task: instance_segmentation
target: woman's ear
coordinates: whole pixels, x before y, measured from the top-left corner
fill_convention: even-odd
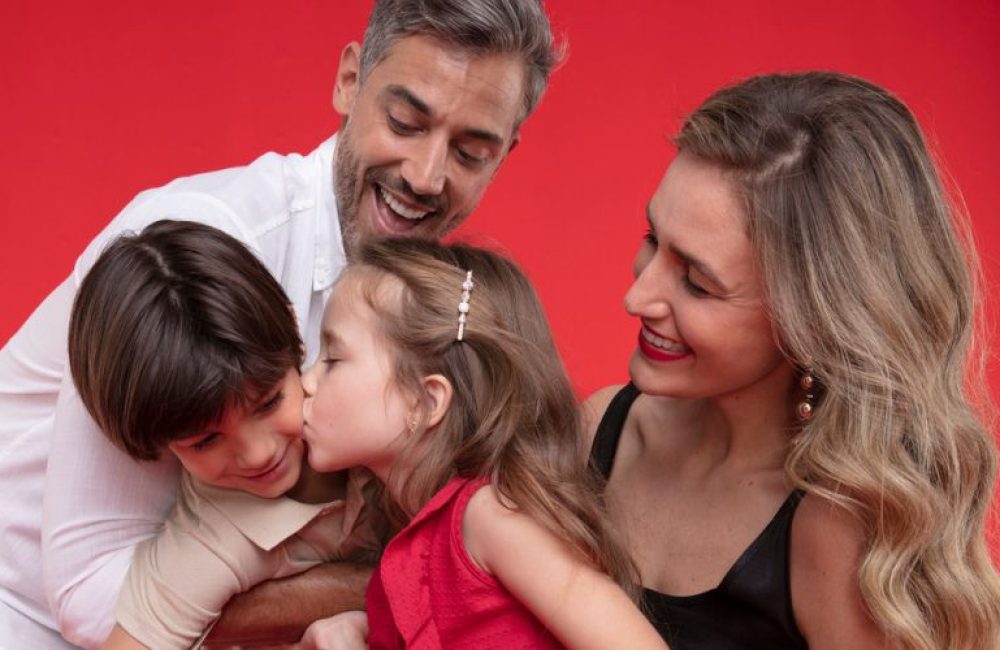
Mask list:
[[[427,409],[425,424],[426,428],[432,428],[441,422],[450,406],[453,394],[453,388],[451,382],[441,374],[431,374],[422,379],[423,392],[427,400]]]

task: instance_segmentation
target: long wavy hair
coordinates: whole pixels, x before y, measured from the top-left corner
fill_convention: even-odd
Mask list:
[[[900,100],[866,80],[834,73],[812,72],[755,77],[715,93],[687,119],[676,141],[679,150],[727,169],[745,200],[748,228],[778,339],[791,360],[809,365],[822,387],[821,399],[786,460],[786,471],[794,485],[846,509],[863,523],[867,542],[858,578],[867,608],[892,641],[908,649],[1000,648],[1000,584],[985,541],[985,522],[996,475],[996,455],[983,370],[985,346],[976,343],[982,327],[977,303],[979,272],[966,219],[946,195],[916,119]]]
[[[539,299],[525,276],[512,262],[488,250],[458,244],[444,245],[408,237],[367,243],[344,276],[361,279],[361,292],[377,315],[380,338],[388,343],[394,366],[394,379],[405,393],[422,397],[421,378],[433,374],[443,374],[453,385],[453,397],[443,420],[431,428],[421,421],[399,455],[406,474],[390,472],[387,483],[397,525],[407,521],[454,476],[488,478],[507,504],[525,513],[569,543],[636,598],[636,569],[607,523],[598,477],[580,460],[581,423],[576,398],[554,344]],[[472,270],[474,285],[462,342],[457,340],[459,303],[467,271]],[[396,291],[381,290],[389,277],[403,284],[398,301]]]

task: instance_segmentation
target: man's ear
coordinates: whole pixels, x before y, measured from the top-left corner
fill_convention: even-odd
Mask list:
[[[343,50],[337,72],[333,97],[333,106],[337,113],[343,116],[348,116],[353,106],[360,87],[360,44],[356,42],[350,42]]]
[[[451,382],[441,374],[432,374],[423,378],[422,382],[424,394],[427,400],[428,410],[426,414],[425,426],[429,429],[439,424],[446,414],[452,400],[453,390]]]

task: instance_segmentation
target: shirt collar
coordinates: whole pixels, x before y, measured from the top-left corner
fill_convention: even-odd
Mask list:
[[[336,509],[344,509],[343,530],[345,537],[354,529],[365,502],[362,489],[370,480],[365,473],[350,471],[348,478],[345,498],[318,504],[302,503],[284,496],[267,499],[238,490],[222,488],[203,483],[183,472],[182,489],[188,493],[191,501],[205,501],[205,507],[212,507],[220,513],[242,534],[263,550],[270,551],[302,528],[318,515],[328,513]]]
[[[314,268],[313,291],[321,291],[330,287],[336,279],[346,257],[343,244],[334,183],[335,167],[335,150],[339,138],[337,133],[319,146],[315,152],[316,172],[319,178],[317,203],[319,207],[316,228],[316,263]]]

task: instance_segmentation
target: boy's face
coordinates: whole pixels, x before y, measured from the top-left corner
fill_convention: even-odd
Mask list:
[[[290,490],[299,480],[304,454],[304,443],[301,436],[303,392],[299,375],[295,369],[290,369],[283,380],[245,408],[237,407],[229,408],[217,424],[193,436],[173,441],[168,446],[192,476],[204,483],[220,487],[239,490],[265,498],[274,498]]]

